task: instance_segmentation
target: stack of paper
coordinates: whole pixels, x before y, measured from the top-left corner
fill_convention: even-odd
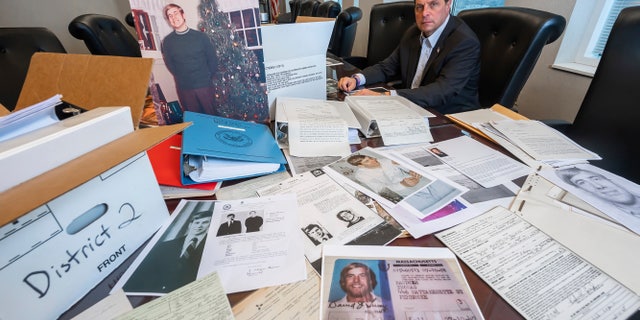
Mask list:
[[[471,131],[499,144],[523,162],[533,168],[548,167],[556,167],[601,159],[598,155],[580,146],[558,131],[538,121],[530,120],[523,116],[502,106],[496,104],[489,109],[482,109],[446,115],[451,120]]]
[[[530,163],[534,161],[540,164],[546,164],[555,167],[578,163],[584,163],[589,160],[597,160],[602,159],[598,155],[582,147],[561,133],[539,121],[531,120],[502,120],[479,124],[478,128],[520,159],[526,163]]]
[[[433,141],[429,127],[428,117],[436,116],[405,98],[400,96],[347,96],[345,100],[351,108],[356,117],[360,123],[361,131],[366,138],[381,136],[385,145],[389,145],[415,143],[424,143]]]

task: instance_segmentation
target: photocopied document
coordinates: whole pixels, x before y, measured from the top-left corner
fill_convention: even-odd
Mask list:
[[[484,319],[482,314],[453,252],[446,248],[435,248],[392,246],[381,247],[363,246],[339,246],[327,245],[323,251],[323,270],[321,284],[321,320],[342,319]]]
[[[511,205],[510,210],[583,258],[636,293],[640,296],[640,278],[636,275],[640,267],[640,256],[633,253],[640,247],[640,237],[623,226],[611,222],[593,214],[566,205],[565,200],[569,194],[538,174],[529,176],[527,180]],[[587,207],[587,203],[581,203],[581,207]],[[571,201],[575,205],[577,199]],[[599,211],[592,207],[591,211]]]
[[[280,195],[218,202],[213,209],[213,219],[210,227],[208,240],[205,244],[202,261],[198,270],[198,279],[212,272],[218,273],[226,293],[239,292],[300,281],[306,278],[304,251],[298,225],[299,213],[294,193]],[[239,223],[241,230],[234,229]]]
[[[529,175],[533,169],[515,160],[504,154],[481,143],[467,136],[463,136],[456,138],[432,144],[428,150],[443,161],[484,187],[489,188],[500,185],[518,178]]]
[[[233,307],[233,313],[236,320],[261,320],[284,319],[318,319],[319,315],[319,309],[318,298],[320,294],[320,277],[307,262],[307,278],[306,280],[284,285],[258,289]]]
[[[289,154],[288,149],[282,149],[284,155],[287,160],[290,171],[292,175],[295,175],[321,168],[340,159],[340,156],[333,156],[311,157],[299,157],[293,156]]]
[[[624,178],[590,164],[580,164],[572,166],[564,167],[553,170],[549,169],[542,170],[538,173],[560,187],[579,197],[630,230],[640,235],[640,185],[634,183]]]
[[[167,295],[156,299],[144,304],[121,316],[114,319],[117,320],[167,320],[178,319],[207,320],[211,319],[228,320],[234,319],[232,311],[228,300],[220,281],[218,274],[214,272]]]
[[[72,318],[72,320],[111,320],[134,309],[126,296],[123,290],[119,290],[114,292],[81,313]]]
[[[512,212],[502,207],[497,207],[482,215],[445,231],[435,235],[439,239],[512,306],[527,319],[626,319],[640,308],[640,297],[611,277]]]
[[[284,102],[282,110],[286,115],[288,123],[288,136],[289,152],[291,155],[303,157],[326,156],[344,156],[350,154],[349,135],[349,125],[342,115],[345,111],[349,111],[352,125],[357,125],[357,121],[346,104],[342,105],[332,104],[328,102],[322,103],[308,101],[305,103],[300,100],[293,103],[288,102]],[[278,106],[281,104],[280,99],[277,100]]]
[[[304,247],[305,255],[315,268],[319,270],[322,249],[325,244],[342,244],[363,242],[374,245],[385,245],[401,234],[400,230],[389,227],[386,221],[349,193],[320,169],[300,174],[280,183],[260,189],[258,193],[261,197],[280,194],[295,194],[299,208],[298,215],[299,224],[298,228]],[[374,229],[380,231],[374,235],[367,234]]]
[[[405,144],[414,143],[422,143],[434,141],[429,128],[428,118],[431,114],[427,111],[414,104],[406,98],[398,96],[348,96],[344,99],[352,109],[356,117],[360,123],[361,131],[366,137],[381,136],[385,145]]]
[[[129,295],[160,296],[173,291],[213,272],[217,272],[226,293],[251,290],[303,280],[305,278],[304,251],[300,238],[298,226],[297,205],[293,194],[232,200],[182,200],[171,215],[115,285],[114,290],[121,288]]]
[[[413,237],[417,238],[440,231],[461,223],[477,216],[496,206],[509,206],[516,194],[520,190],[520,186],[513,181],[506,181],[499,185],[487,189],[441,160],[443,158],[431,152],[432,144],[419,144],[415,145],[404,145],[385,148],[386,154],[393,158],[410,160],[424,170],[432,175],[458,185],[466,187],[468,190],[464,192],[446,206],[423,219],[419,219],[414,215],[398,207],[391,209],[394,217]]]
[[[536,160],[548,162],[551,161],[573,161],[596,160],[601,159],[598,155],[580,146],[559,132],[541,122],[532,120],[505,120],[501,121],[490,122],[491,127],[495,129],[510,141]]]

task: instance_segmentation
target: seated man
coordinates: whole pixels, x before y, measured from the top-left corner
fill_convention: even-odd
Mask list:
[[[474,32],[459,18],[450,14],[451,0],[415,0],[415,12],[416,26],[406,31],[398,46],[389,57],[375,65],[366,68],[360,73],[340,79],[338,86],[341,90],[349,92],[362,85],[399,80],[403,81],[400,89],[392,90],[390,94],[403,96],[424,108],[431,108],[443,114],[461,112],[480,108],[478,93],[478,83],[480,68],[480,43]],[[381,95],[366,89],[355,93],[357,95]]]

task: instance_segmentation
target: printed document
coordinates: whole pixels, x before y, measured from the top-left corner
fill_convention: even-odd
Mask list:
[[[541,122],[532,120],[505,120],[501,121],[490,122],[490,125],[510,141],[536,160],[548,162],[551,161],[573,161],[596,160],[601,159],[598,155],[580,146],[559,132]]]
[[[585,208],[590,206],[579,199],[570,199],[571,206],[567,205],[567,199],[576,197],[563,190],[539,175],[530,175],[511,205],[510,210],[545,233],[636,293],[640,296],[640,277],[636,274],[640,267],[640,255],[633,254],[640,246],[640,237],[623,226],[602,218],[603,214],[593,207],[589,208],[590,212],[586,212],[575,205]]]
[[[435,235],[439,239],[512,306],[527,319],[626,319],[640,308],[640,297],[591,264],[515,214],[502,207],[497,207],[482,215]]]
[[[213,272],[217,272],[226,293],[251,290],[298,281],[305,279],[304,253],[298,229],[298,212],[294,194],[235,200],[182,200],[170,218],[154,236],[114,287],[114,290],[121,288],[129,295],[162,295],[175,290]]]
[[[444,162],[440,156],[436,156],[434,152],[428,151],[433,148],[431,144],[418,144],[413,145],[388,147],[384,149],[389,157],[400,160],[404,159],[407,163],[415,163],[419,168],[440,179],[445,179],[455,185],[463,186],[469,189],[441,209],[422,219],[418,219],[415,215],[398,208],[389,209],[393,214],[394,218],[415,238],[434,233],[458,224],[477,216],[498,205],[505,206],[509,205],[520,188],[517,180],[505,181],[501,184],[490,188],[485,188],[479,184]]]
[[[513,159],[506,155],[466,136],[456,138],[432,144],[429,148],[430,152],[455,169],[459,171],[485,188],[489,188],[494,187],[521,177],[529,175],[533,169]]]
[[[301,242],[304,246],[305,255],[315,269],[319,270],[322,249],[325,244],[359,244],[384,245],[390,242],[400,235],[401,231],[393,227],[328,176],[322,169],[318,169],[300,174],[280,183],[257,190],[260,196],[295,193],[297,197],[297,202],[299,209],[297,218],[299,222],[298,232],[302,238]]]
[[[237,304],[233,306],[233,312],[235,320],[262,320],[285,319],[318,319],[319,315],[319,309],[318,298],[320,294],[320,277],[307,262],[307,280],[284,285],[264,288],[257,290]]]
[[[217,273],[211,273],[205,277],[181,288],[169,294],[146,303],[119,317],[114,320],[165,320],[180,319],[203,320],[215,319],[224,320],[230,320],[234,319],[229,302],[220,283],[220,279]]]
[[[385,145],[390,145],[432,142],[433,138],[429,129],[428,117],[435,116],[402,96],[348,96],[344,99],[352,109],[354,114],[360,123],[362,133],[367,137],[381,136]]]
[[[288,136],[289,154],[296,156],[304,157],[327,156],[344,156],[350,154],[349,135],[349,126],[358,126],[357,121],[351,112],[346,103],[325,101],[310,99],[277,99],[277,117],[283,112],[288,125]]]

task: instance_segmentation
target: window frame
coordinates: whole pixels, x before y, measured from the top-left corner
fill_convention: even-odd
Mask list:
[[[592,52],[603,32],[607,32],[605,24],[615,7],[615,2],[621,0],[576,0],[557,55],[552,67],[553,68],[592,77],[601,58],[593,56]]]

